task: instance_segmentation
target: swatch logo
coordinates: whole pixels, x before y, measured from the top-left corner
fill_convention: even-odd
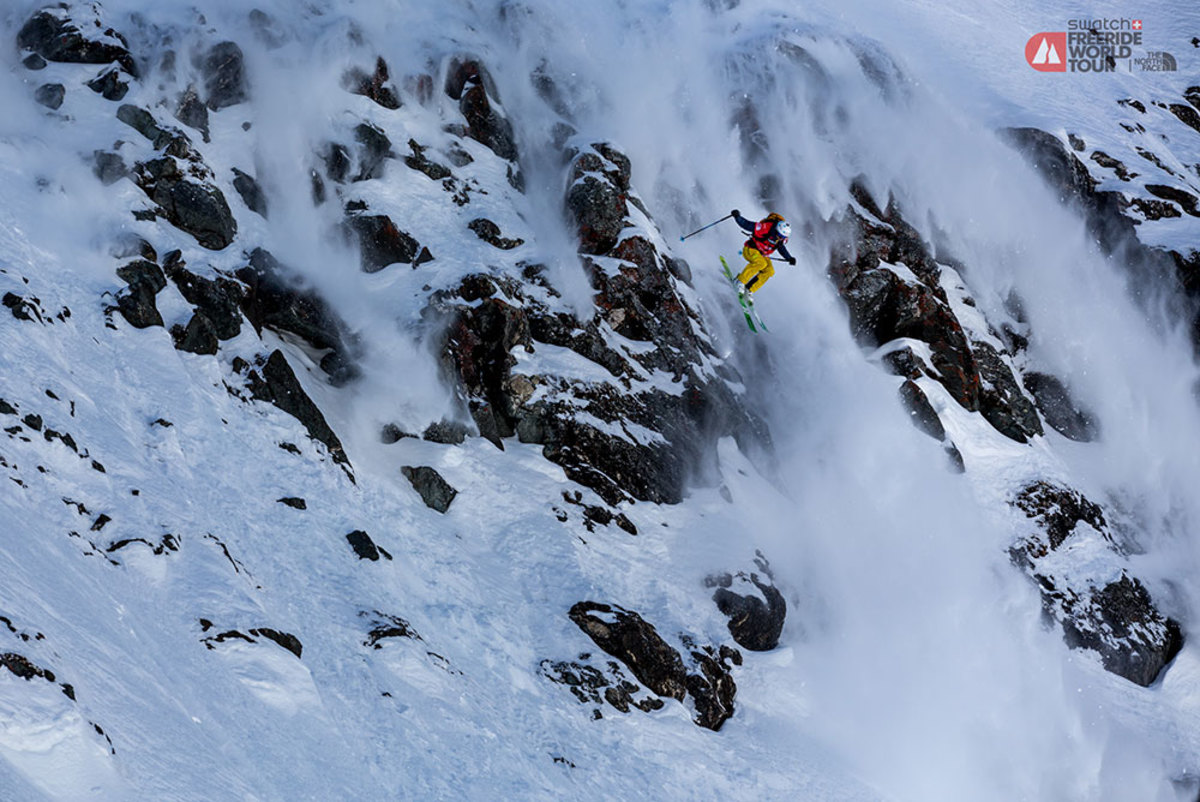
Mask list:
[[[1048,72],[1066,72],[1067,32],[1040,32],[1031,37],[1028,41],[1025,48],[1025,57],[1030,66],[1039,71]]]

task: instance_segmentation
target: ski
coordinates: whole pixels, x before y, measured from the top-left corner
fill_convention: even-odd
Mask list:
[[[767,328],[755,310],[753,300],[748,291],[744,290],[731,271],[724,257],[719,256],[725,276],[737,293],[739,301],[749,329],[756,334],[760,330],[767,333]]]

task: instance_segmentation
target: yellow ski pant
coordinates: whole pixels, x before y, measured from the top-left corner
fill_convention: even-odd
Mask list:
[[[760,288],[776,273],[771,260],[756,249],[748,245],[743,250],[742,254],[748,263],[741,273],[737,276],[737,280],[746,286],[751,292],[755,292]]]

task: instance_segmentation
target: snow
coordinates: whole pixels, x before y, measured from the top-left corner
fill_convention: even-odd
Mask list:
[[[1180,799],[1200,771],[1198,651],[1190,644],[1158,684],[1143,690],[1111,675],[1042,626],[1038,592],[1007,560],[1021,526],[1006,502],[1029,479],[1051,477],[1126,500],[1145,552],[1136,565],[1189,631],[1196,604],[1196,368],[1184,334],[1125,295],[1126,279],[988,129],[1026,123],[1074,133],[1157,181],[1132,149],[1146,141],[1174,169],[1200,159],[1186,128],[1160,109],[1148,127],[1171,141],[1126,135],[1117,97],[1166,98],[1195,74],[1195,56],[1179,42],[1200,32],[1199,12],[1182,2],[1145,10],[1147,25],[1181,61],[1177,76],[1044,76],[1021,64],[1024,40],[1075,12],[1006,2],[980,6],[747,2],[718,14],[702,3],[569,7],[539,2],[396,9],[387,3],[260,3],[276,20],[283,45],[267,49],[244,27],[242,3],[207,1],[200,25],[190,4],[112,0],[104,18],[149,52],[235,38],[247,53],[254,100],[211,114],[212,143],[188,130],[239,220],[239,242],[214,254],[168,226],[133,222],[128,210],[149,204],[129,180],[101,188],[86,160],[117,141],[127,163],[150,156],[151,145],[113,116],[114,106],[80,85],[93,67],[55,64],[29,74],[6,44],[0,93],[0,291],[39,297],[45,325],[0,313],[0,396],[47,427],[74,436],[79,453],[28,428],[0,442],[0,616],[0,653],[17,652],[57,677],[22,679],[0,667],[0,795],[15,799],[798,798],[817,800]],[[1003,437],[927,378],[919,381],[969,468],[965,478],[946,472],[943,447],[911,428],[895,399],[895,384],[850,337],[842,304],[821,272],[829,243],[795,237],[799,268],[780,271],[760,297],[773,331],[750,343],[712,259],[741,236],[719,227],[677,248],[697,273],[693,301],[767,410],[782,460],[769,476],[724,440],[718,489],[698,486],[680,506],[627,505],[637,537],[610,526],[590,533],[562,492],[579,489],[530,444],[378,442],[384,422],[419,431],[452,409],[418,315],[427,295],[475,272],[545,261],[552,284],[577,308],[591,295],[572,243],[561,234],[562,176],[538,160],[554,120],[525,77],[544,58],[583,137],[619,142],[633,160],[635,186],[654,216],[638,229],[660,246],[731,208],[760,209],[757,178],[775,173],[788,218],[832,214],[850,203],[845,182],[861,172],[877,201],[895,192],[913,225],[944,228],[968,272],[943,271],[943,287],[972,336],[998,344],[989,329],[1011,289],[1024,299],[1034,334],[1029,358],[1063,376],[1102,420],[1104,440],[1079,446],[1053,434],[1024,446]],[[782,646],[737,668],[737,713],[718,734],[696,728],[682,705],[600,719],[538,673],[541,660],[569,660],[596,648],[565,616],[573,602],[592,599],[637,610],[677,647],[682,633],[713,644],[729,638],[702,578],[744,563],[759,547],[768,555],[791,608]],[[136,330],[103,310],[119,287],[112,242],[136,233],[205,276],[244,265],[241,245],[261,242],[333,303],[367,345],[361,384],[329,388],[299,347],[245,329],[214,358],[176,352],[165,329]],[[383,181],[349,184],[345,195],[397,220],[437,257],[431,269],[360,273],[356,253],[328,233],[340,205],[310,206],[307,171],[320,145],[365,121],[385,126],[400,157],[413,136],[436,162],[456,140],[475,158],[453,175],[488,189],[458,208],[439,184],[391,159]],[[503,163],[480,144],[445,133],[448,111],[405,94],[402,80],[461,50],[478,51],[493,70],[529,162],[526,195],[509,188]],[[231,359],[280,347],[347,447],[356,484],[282,411],[233,397]],[[385,54],[406,105],[390,112],[339,88],[341,69]],[[532,355],[516,348],[518,371],[599,382],[613,377],[573,352],[540,344]],[[426,508],[399,469],[432,465],[460,492],[445,516]],[[729,126],[743,96],[758,100],[763,153],[747,156]],[[233,166],[257,175],[273,205],[269,221],[248,211],[231,185]],[[1085,574],[1106,569],[1097,535],[1079,536],[1059,557]],[[420,636],[363,645],[374,613],[405,617]],[[265,627],[297,635],[302,659],[264,637],[205,644],[206,636]],[[1148,243],[1194,243],[1194,218],[1142,224]],[[465,229],[481,216],[527,244],[501,253]],[[135,83],[128,98],[170,125],[169,91]],[[360,562],[344,538],[360,528],[395,559]],[[31,90],[53,80],[69,86],[58,113],[34,105]],[[859,66],[870,58],[895,59],[902,73],[880,87]],[[5,43],[36,4],[23,1],[0,12]],[[172,284],[158,296],[167,327],[187,318]],[[631,423],[594,424],[645,443],[662,437]],[[659,370],[634,385],[678,393],[681,386]],[[822,73],[797,68],[785,45],[808,49]],[[277,502],[283,496],[306,498],[303,512]]]

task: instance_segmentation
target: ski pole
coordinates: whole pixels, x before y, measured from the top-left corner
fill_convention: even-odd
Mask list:
[[[681,242],[699,233],[720,223],[727,219],[729,219],[734,215],[730,214],[712,223],[706,225],[687,235],[679,237]]]

